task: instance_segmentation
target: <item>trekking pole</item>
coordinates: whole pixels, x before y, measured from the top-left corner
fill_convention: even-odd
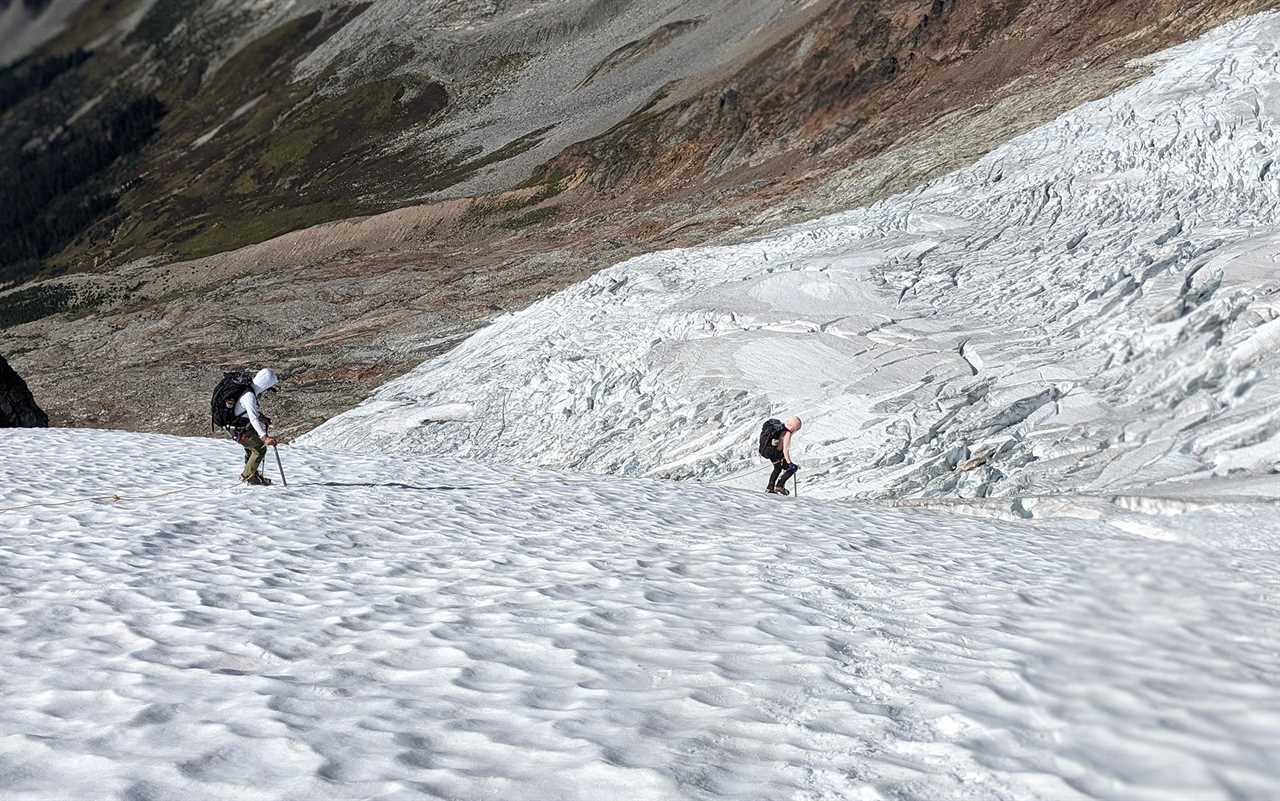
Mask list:
[[[793,490],[794,490],[793,494],[794,498],[798,499],[798,475],[793,477]]]
[[[287,488],[287,483],[277,448],[274,444],[272,447],[277,463],[281,478],[282,485]]]

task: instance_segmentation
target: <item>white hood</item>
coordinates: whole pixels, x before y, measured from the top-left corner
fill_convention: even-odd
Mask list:
[[[260,395],[275,385],[278,381],[278,377],[272,369],[268,368],[261,368],[255,375],[252,381],[253,388],[255,395]]]

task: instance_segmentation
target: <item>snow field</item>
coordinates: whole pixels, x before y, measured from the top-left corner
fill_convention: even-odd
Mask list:
[[[1211,538],[1214,516],[1191,519],[1178,541],[1153,541],[1085,520],[1021,523],[693,486],[288,447],[281,450],[291,487],[233,488],[241,451],[229,442],[88,431],[0,431],[0,510],[7,532],[0,542],[0,797],[7,799],[779,799],[1165,799],[1268,798],[1280,789],[1274,745],[1279,738],[1280,555],[1273,508],[1238,503],[1217,519],[1261,532],[1249,548]]]

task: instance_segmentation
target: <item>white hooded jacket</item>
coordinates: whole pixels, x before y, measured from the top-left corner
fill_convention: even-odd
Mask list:
[[[267,436],[267,430],[263,424],[260,417],[257,397],[271,388],[279,381],[276,375],[270,368],[262,368],[255,375],[252,381],[253,389],[242,394],[234,409],[234,415],[247,417],[252,427],[261,438]]]

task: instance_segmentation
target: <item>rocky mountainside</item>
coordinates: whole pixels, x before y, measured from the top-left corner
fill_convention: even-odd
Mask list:
[[[1274,0],[1095,0],[898,0],[894,2],[689,0],[658,5],[626,0],[258,3],[250,0],[8,0],[0,9],[0,182],[16,188],[0,209],[0,325],[5,349],[59,422],[191,433],[203,428],[205,395],[220,369],[268,362],[282,369],[289,389],[277,417],[290,433],[310,428],[494,318],[634,254],[674,245],[733,240],[901,190],[973,161],[1011,137],[1148,73],[1130,60],[1189,38],[1228,19],[1274,5]]]

